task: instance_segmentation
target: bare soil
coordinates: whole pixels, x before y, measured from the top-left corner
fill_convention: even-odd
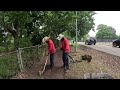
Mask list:
[[[16,79],[84,79],[84,74],[87,73],[100,73],[105,72],[103,73],[108,73],[114,77],[116,79],[120,79],[120,57],[119,57],[109,54],[99,51],[89,48],[85,46],[80,45],[78,46],[78,50],[77,52],[73,52],[76,50],[72,47],[70,48],[72,49],[70,54],[74,59],[75,60],[81,60],[81,55],[87,54],[92,56],[92,59],[90,63],[85,62],[87,61],[78,62],[74,63],[70,62],[70,70],[67,70],[69,71],[65,73],[63,68],[60,67],[63,65],[62,60],[62,51],[58,50],[55,55],[55,59],[54,64],[55,62],[55,67],[52,69],[49,68],[49,58],[48,61],[47,66],[44,73],[43,73],[41,77],[38,73],[38,71],[42,70],[46,58],[44,58],[44,60],[39,61],[41,62],[34,63],[33,67],[30,68],[32,69],[29,69],[23,72],[18,74],[15,78]]]

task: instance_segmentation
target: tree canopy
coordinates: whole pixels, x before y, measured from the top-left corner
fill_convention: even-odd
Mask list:
[[[78,14],[76,18],[75,11],[0,11],[0,40],[1,44],[0,45],[5,45],[7,46],[14,43],[14,46],[15,48],[28,46],[41,44],[42,38],[45,36],[49,36],[55,41],[53,42],[57,42],[56,38],[58,34],[63,33],[65,33],[68,37],[73,38],[75,37],[75,20],[77,17],[78,21],[78,38],[80,38],[87,34],[93,27],[94,29],[94,20],[93,15],[96,13],[93,11],[78,11]]]
[[[115,39],[116,37],[116,31],[113,27],[102,24],[98,25],[97,29],[98,31],[96,35],[96,38],[101,39]]]

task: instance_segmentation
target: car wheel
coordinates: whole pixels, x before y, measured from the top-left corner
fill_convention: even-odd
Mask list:
[[[117,44],[115,43],[113,43],[113,47],[117,47]]]

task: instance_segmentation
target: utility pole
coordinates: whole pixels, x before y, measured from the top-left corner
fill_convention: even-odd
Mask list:
[[[76,53],[77,51],[77,10],[76,12]]]

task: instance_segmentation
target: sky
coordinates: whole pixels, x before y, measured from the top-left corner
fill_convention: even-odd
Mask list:
[[[95,14],[94,16],[95,22],[94,20],[95,24],[95,33],[94,31],[90,31],[89,34],[91,36],[95,36],[97,31],[96,30],[97,26],[100,24],[104,24],[108,26],[110,26],[114,28],[115,28],[117,36],[118,35],[120,34],[120,11],[94,11],[98,14]]]

